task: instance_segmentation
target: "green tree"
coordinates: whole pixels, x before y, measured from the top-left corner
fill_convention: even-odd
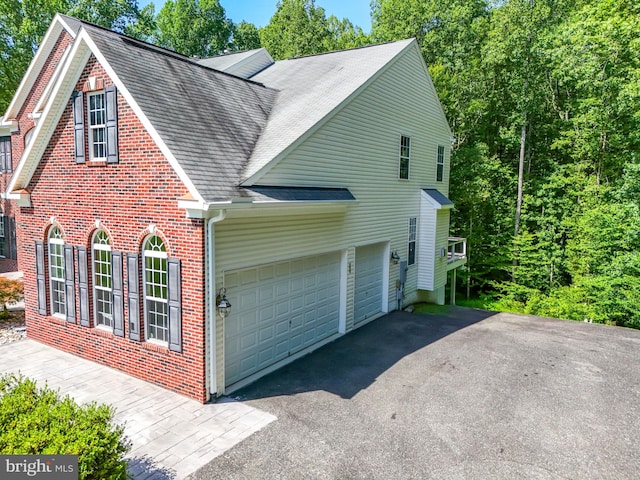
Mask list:
[[[235,51],[243,51],[256,49],[261,47],[259,32],[258,28],[254,24],[243,21],[233,26],[231,49]]]
[[[265,47],[276,60],[313,54],[325,52],[329,43],[330,34],[324,9],[315,5],[315,0],[282,0],[277,3],[277,8],[269,23],[259,31],[261,44]]]
[[[70,15],[118,31],[123,32],[136,22],[138,14],[137,0],[0,0],[0,113],[5,111],[32,59],[54,16],[58,12]]]
[[[230,47],[233,24],[226,16],[224,9],[218,0],[167,0],[156,17],[157,30],[153,37],[154,43],[188,56],[206,57],[221,54]]]
[[[339,19],[332,14],[327,20],[327,28],[329,32],[326,42],[326,51],[333,51],[360,47],[371,44],[373,40],[359,27],[354,25],[347,19]]]

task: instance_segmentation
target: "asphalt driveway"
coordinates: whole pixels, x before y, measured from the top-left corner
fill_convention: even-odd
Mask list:
[[[191,476],[193,480],[223,479],[519,479],[628,479],[640,476],[640,331],[542,318],[455,308],[445,315],[418,315],[401,312],[390,314],[268,376],[234,395],[252,406],[278,416],[277,420],[219,457]]]

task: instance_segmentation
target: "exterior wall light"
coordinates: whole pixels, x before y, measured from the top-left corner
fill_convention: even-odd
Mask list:
[[[216,308],[221,318],[225,319],[229,315],[231,308],[231,303],[227,300],[226,295],[226,290],[224,287],[220,289],[218,294],[216,298]]]
[[[400,259],[399,255],[398,255],[397,251],[393,251],[391,254],[390,260],[394,263],[392,264],[398,264]]]

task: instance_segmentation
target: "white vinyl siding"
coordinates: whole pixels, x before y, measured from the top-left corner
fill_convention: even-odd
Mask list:
[[[230,209],[226,220],[215,224],[216,286],[223,286],[224,272],[289,259],[339,250],[346,253],[347,270],[346,331],[353,328],[354,302],[353,298],[355,247],[375,243],[387,243],[391,251],[398,251],[402,260],[407,260],[407,218],[419,216],[422,188],[436,188],[436,157],[437,145],[447,144],[451,135],[432,86],[425,83],[426,70],[417,50],[410,49],[361,93],[276,165],[259,180],[260,185],[285,185],[348,188],[358,202],[347,206],[344,212],[314,214],[311,210],[301,214],[271,216],[266,212],[251,218],[234,218]],[[411,135],[411,173],[409,180],[398,182],[398,131]],[[400,265],[389,263],[385,305],[396,307],[395,281],[399,278]],[[411,268],[407,273],[405,305],[417,300],[418,268]],[[217,335],[216,353],[218,365],[224,365],[224,335]],[[448,195],[447,174],[445,170],[445,180],[437,187],[443,194]],[[218,318],[217,331],[224,332],[224,323]],[[219,368],[218,385],[224,382]]]

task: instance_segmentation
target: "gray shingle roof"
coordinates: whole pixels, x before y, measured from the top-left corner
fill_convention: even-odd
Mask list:
[[[454,205],[454,202],[453,202],[444,195],[441,193],[436,189],[423,189],[423,191],[427,194],[435,201],[442,206],[453,205]]]
[[[198,59],[197,62],[201,65],[219,70],[224,71],[229,67],[252,56],[261,49],[255,49],[247,51],[232,53],[208,58]]]
[[[279,61],[251,78],[280,91],[267,125],[255,147],[244,175],[244,180],[252,176],[324,118],[371,78],[410,44],[414,40],[406,40],[396,42],[330,53]]]
[[[155,128],[205,201],[225,200],[236,195],[241,174],[269,115],[277,92],[255,82],[248,81],[207,68],[184,56],[86,24],[82,24],[93,41]]]
[[[108,63],[125,86],[202,197],[207,202],[225,201],[237,197],[262,195],[269,198],[275,193],[250,192],[239,187],[243,181],[255,174],[338,107],[410,44],[411,40],[276,62],[247,81],[205,66],[217,61],[198,61],[65,16],[65,21],[76,21],[84,28]],[[318,200],[308,188],[305,194],[301,190],[289,191],[293,199],[305,197],[309,200]],[[332,191],[330,196],[344,194]]]
[[[73,32],[74,35],[78,33],[83,24],[83,22],[73,17],[61,14],[58,14],[59,16],[64,22]]]
[[[248,195],[256,200],[266,201],[270,200],[281,201],[353,201],[356,199],[349,190],[345,188],[329,188],[307,187],[285,187],[263,186],[253,186],[244,188]]]

